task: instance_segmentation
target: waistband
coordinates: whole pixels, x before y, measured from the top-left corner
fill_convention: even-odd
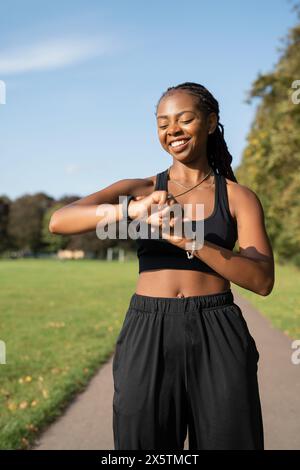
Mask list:
[[[190,296],[181,298],[173,297],[157,297],[147,296],[135,293],[132,296],[129,303],[129,308],[131,308],[150,313],[181,313],[190,312],[196,310],[201,310],[216,307],[221,307],[227,305],[232,305],[234,302],[234,298],[231,288],[223,292],[199,296]]]

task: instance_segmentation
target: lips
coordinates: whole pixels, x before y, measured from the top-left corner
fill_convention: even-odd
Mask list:
[[[190,138],[188,139],[178,139],[174,141],[178,141],[182,140],[186,141],[182,144],[180,145],[176,145],[175,147],[173,147],[170,142],[169,146],[175,153],[178,152],[182,151],[182,150],[186,149],[186,148],[189,144]],[[174,142],[173,140],[172,142]]]
[[[174,142],[176,142],[180,141],[185,140],[185,141],[190,140],[190,137],[181,137],[179,138],[173,139],[173,140],[169,142],[169,146],[170,145]]]

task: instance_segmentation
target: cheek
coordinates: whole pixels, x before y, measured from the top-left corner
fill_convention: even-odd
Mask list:
[[[166,141],[167,140],[165,136],[161,135],[159,137],[160,144],[164,147],[168,147],[168,143],[167,145]]]
[[[202,134],[203,136],[205,133],[205,127],[198,122],[196,123],[192,123],[188,126],[186,126],[185,131],[192,136],[193,136],[194,139],[202,138]]]
[[[201,132],[201,131],[198,126],[194,126],[196,125],[192,126],[189,130],[188,128],[187,132],[190,132],[194,137],[195,138],[199,137],[198,136]]]
[[[203,143],[206,139],[206,135],[204,130],[200,130],[198,129],[193,132],[193,142],[196,143]]]

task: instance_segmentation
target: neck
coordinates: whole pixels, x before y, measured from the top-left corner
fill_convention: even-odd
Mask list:
[[[192,185],[195,184],[206,176],[212,169],[207,160],[203,162],[204,161],[191,162],[186,164],[179,162],[175,160],[169,169],[169,175],[170,179],[172,179]]]

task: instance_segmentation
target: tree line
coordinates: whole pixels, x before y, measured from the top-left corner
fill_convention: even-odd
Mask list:
[[[111,239],[101,240],[97,237],[96,230],[82,234],[70,235],[66,235],[52,234],[49,230],[49,225],[50,219],[54,211],[80,198],[77,196],[68,196],[57,200],[40,191],[40,193],[32,194],[26,194],[13,200],[4,195],[0,196],[0,253],[2,257],[11,257],[13,253],[37,256],[42,253],[47,254],[56,253],[59,249],[81,250],[85,251],[90,257],[99,258],[106,258],[107,247],[112,247],[119,246],[128,250],[133,249],[134,245],[134,241],[130,239],[122,240],[113,240]]]
[[[257,97],[259,101],[247,138],[247,143],[242,155],[241,163],[235,171],[238,182],[247,186],[256,192],[260,199],[264,209],[266,226],[277,261],[291,261],[300,267],[300,57],[300,21],[282,39],[278,62],[269,73],[259,74],[249,90],[246,102],[250,103]],[[34,253],[43,252],[54,252],[60,249],[82,249],[90,252],[96,257],[104,257],[108,247],[119,245],[134,249],[134,240],[100,240],[94,232],[79,235],[65,236],[51,234],[48,229],[50,217],[55,210],[80,198],[69,196],[56,201],[42,192],[32,195],[25,195],[13,201],[5,196],[0,196],[0,254],[13,250],[29,250]],[[294,7],[300,20],[300,6],[298,2]]]
[[[241,163],[235,172],[238,182],[247,186],[254,190],[259,197],[263,205],[266,219],[266,226],[278,261],[291,261],[300,267],[300,21],[289,30],[287,35],[281,39],[280,56],[273,70],[268,73],[259,74],[248,93],[246,101],[250,104],[256,97],[259,101],[254,119],[247,137],[247,144],[243,152]],[[300,8],[298,3],[295,7],[299,21],[300,17]]]

